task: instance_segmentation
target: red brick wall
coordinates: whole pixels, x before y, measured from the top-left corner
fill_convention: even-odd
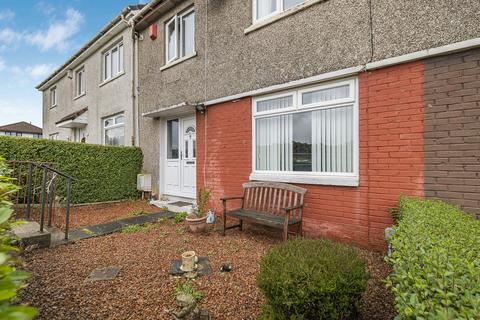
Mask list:
[[[423,196],[423,62],[415,62],[361,74],[359,78],[360,102],[360,187],[340,187],[309,185],[304,185],[308,190],[305,200],[304,231],[310,236],[326,236],[380,250],[384,250],[383,229],[392,223],[388,209],[395,206],[400,194]],[[208,112],[206,171],[206,183],[213,191],[212,204],[219,213],[221,208],[220,197],[224,195],[236,195],[241,193],[241,183],[247,181],[251,170],[251,99],[244,99],[239,101],[210,106]],[[197,114],[198,136],[198,155],[197,176],[198,186],[204,183],[203,167],[204,151],[204,115]]]
[[[221,205],[220,198],[226,195],[241,195],[242,189],[241,184],[249,179],[251,171],[251,150],[252,146],[251,135],[251,127],[252,123],[251,114],[251,98],[247,98],[236,101],[212,106],[208,106],[208,110],[206,115],[197,112],[197,186],[207,185],[212,191],[212,199],[211,204],[217,212],[221,213]],[[207,165],[206,175],[204,173],[205,158]],[[205,137],[208,142],[205,150]]]

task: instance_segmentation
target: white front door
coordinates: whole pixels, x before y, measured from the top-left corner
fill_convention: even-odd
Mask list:
[[[196,198],[196,125],[194,117],[167,120],[166,131],[167,144],[166,144],[165,193],[171,195]]]

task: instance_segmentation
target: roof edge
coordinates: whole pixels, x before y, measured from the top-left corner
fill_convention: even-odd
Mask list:
[[[41,88],[44,86],[57,75],[63,71],[79,57],[106,34],[109,30],[115,27],[118,23],[122,21],[122,16],[136,10],[142,10],[144,6],[140,9],[139,8],[143,5],[129,5],[124,8],[92,38],[81,48],[59,67],[51,73],[48,77],[35,87],[37,90],[41,91]]]

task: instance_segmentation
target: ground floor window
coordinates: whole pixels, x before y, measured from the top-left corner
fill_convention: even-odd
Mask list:
[[[262,175],[262,179],[270,174],[275,180],[282,179],[282,174],[287,175],[291,178],[297,175],[308,175],[317,177],[320,183],[325,176],[353,178],[353,182],[357,176],[358,148],[358,126],[356,88],[356,80],[348,80],[300,89],[262,97],[258,97],[253,100],[254,142],[254,173]]]
[[[125,145],[125,118],[123,114],[113,116],[103,119],[104,144],[107,145],[115,145],[113,146]]]

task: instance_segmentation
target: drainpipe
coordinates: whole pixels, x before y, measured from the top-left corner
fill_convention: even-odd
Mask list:
[[[131,73],[130,77],[131,89],[131,96],[132,102],[131,106],[132,122],[132,145],[139,146],[138,123],[138,113],[137,92],[136,87],[137,81],[137,60],[136,56],[138,46],[137,43],[137,36],[135,32],[133,19],[129,20],[131,21],[126,20],[123,13],[121,16],[122,21],[127,24],[131,31],[132,46],[131,63]]]

